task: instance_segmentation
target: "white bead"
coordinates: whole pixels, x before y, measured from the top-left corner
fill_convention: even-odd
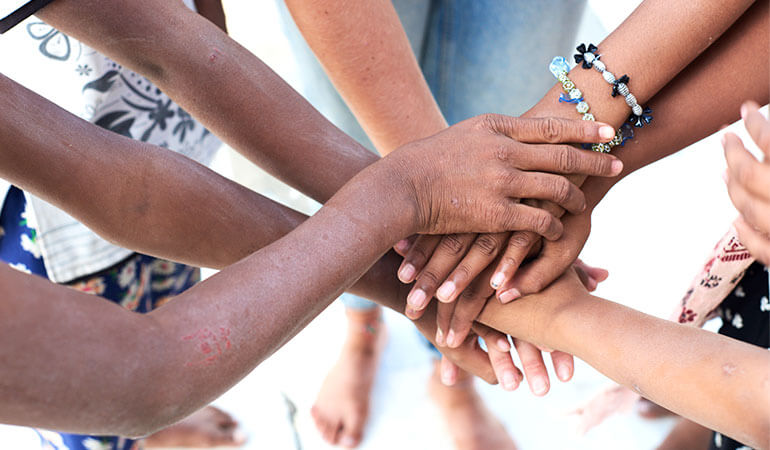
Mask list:
[[[614,75],[610,72],[608,71],[604,71],[602,74],[603,78],[610,84],[613,84],[615,81],[616,80]]]
[[[594,54],[590,52],[587,52],[584,54],[584,58],[587,63],[590,64],[595,60],[595,56]]]
[[[582,101],[577,104],[576,108],[579,113],[584,114],[582,113],[587,113],[589,110],[589,106],[586,101]]]
[[[637,101],[634,95],[630,93],[626,96],[625,95],[625,100],[628,106],[632,108],[635,106],[633,105],[637,105]]]
[[[637,104],[633,106],[632,109],[633,114],[637,116],[641,116],[643,112],[643,108],[639,105]]]
[[[604,72],[606,69],[606,68],[605,64],[601,61],[597,59],[593,63],[593,67],[600,72]]]
[[[576,88],[569,91],[569,95],[571,99],[577,99],[582,98],[582,92],[578,89]]]
[[[624,83],[619,83],[618,88],[618,93],[624,97],[628,95],[630,92],[626,84]]]
[[[593,121],[595,121],[593,114],[589,113],[587,113],[583,115],[582,120]]]

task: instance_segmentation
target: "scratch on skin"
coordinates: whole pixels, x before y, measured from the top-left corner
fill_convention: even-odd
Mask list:
[[[736,366],[730,363],[727,363],[722,366],[722,369],[724,374],[729,376],[733,374],[736,370]]]
[[[221,54],[222,56],[222,51],[216,47],[214,47],[210,55],[209,56],[209,63],[214,63]]]
[[[230,329],[225,327],[220,327],[217,329],[203,328],[192,334],[182,337],[183,341],[190,341],[196,345],[196,349],[201,356],[200,359],[186,363],[188,367],[192,366],[207,365],[213,364],[223,353],[231,348],[231,343],[229,339]]]

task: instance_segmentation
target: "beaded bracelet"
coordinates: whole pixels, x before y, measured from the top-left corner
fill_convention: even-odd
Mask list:
[[[556,57],[552,61],[548,68],[561,84],[565,94],[560,95],[559,102],[570,103],[575,103],[577,112],[582,114],[583,120],[595,121],[595,117],[589,112],[590,107],[583,97],[582,93],[568,77],[569,65],[564,57]],[[634,134],[632,127],[625,122],[616,132],[615,138],[608,143],[586,144],[582,147],[591,149],[598,152],[607,153],[615,146],[623,146],[626,140],[633,138]]]
[[[630,91],[627,85],[629,78],[626,74],[617,79],[614,74],[606,70],[606,66],[600,59],[601,55],[597,54],[598,48],[593,44],[589,44],[587,48],[583,43],[576,48],[579,53],[574,55],[575,62],[579,64],[585,69],[595,68],[602,76],[605,81],[612,85],[612,90],[611,94],[613,98],[619,94],[625,98],[625,102],[631,108],[632,113],[628,120],[631,123],[639,129],[653,120],[651,108],[644,108],[638,104],[636,98]]]

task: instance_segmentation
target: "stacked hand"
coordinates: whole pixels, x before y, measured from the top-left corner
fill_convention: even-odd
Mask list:
[[[472,119],[449,129],[431,139],[447,134],[454,140],[461,139],[455,132],[467,133],[479,130],[496,130],[486,139],[497,138],[501,145],[487,159],[477,156],[467,162],[451,160],[458,175],[482,164],[488,167],[490,176],[475,180],[492,195],[503,193],[507,197],[499,215],[472,209],[484,203],[476,199],[456,197],[451,191],[460,191],[456,183],[443,192],[427,172],[416,178],[432,184],[439,193],[435,200],[448,199],[450,204],[433,210],[439,214],[452,214],[454,210],[473,213],[464,232],[490,230],[490,225],[507,215],[501,211],[508,208],[516,220],[504,219],[498,233],[476,234],[421,235],[416,239],[400,241],[395,248],[405,259],[399,271],[399,278],[406,283],[416,282],[408,296],[407,316],[418,319],[435,294],[439,299],[435,341],[442,350],[464,348],[479,335],[485,339],[497,378],[508,389],[515,389],[521,380],[521,372],[512,365],[508,336],[475,324],[474,320],[494,291],[491,280],[496,266],[512,274],[541,237],[564,246],[563,225],[557,218],[566,210],[569,214],[565,220],[590,223],[590,214],[585,212],[585,199],[577,187],[566,178],[556,174],[578,173],[583,175],[616,176],[623,166],[619,161],[564,145],[550,145],[557,140],[566,143],[594,142],[608,139],[599,136],[596,128],[589,132],[579,129],[583,124],[551,119],[520,119],[491,115]],[[548,389],[547,373],[539,350],[532,345],[513,339],[532,389],[537,394],[545,394]],[[554,352],[552,356],[557,375],[566,382],[572,375],[573,361],[570,355]],[[576,252],[559,270],[548,267],[548,278],[557,279],[574,261],[589,230],[569,229],[570,235],[585,235],[580,242]],[[582,270],[589,288],[606,277],[606,273],[586,267]],[[519,201],[523,199],[544,200],[560,206],[551,210]],[[444,364],[445,381],[451,382],[455,368],[450,364]],[[405,172],[415,165],[411,152],[399,170]],[[431,224],[443,221],[431,217],[423,213],[421,221]],[[510,280],[495,276],[496,287],[505,287]],[[551,283],[547,280],[529,289],[534,293]],[[415,186],[415,193],[429,189]],[[494,168],[504,162],[505,171]],[[445,230],[434,228],[430,232],[435,234]],[[613,129],[606,126],[607,137]],[[447,147],[451,149],[452,141],[447,139]],[[507,250],[500,254],[507,242]]]

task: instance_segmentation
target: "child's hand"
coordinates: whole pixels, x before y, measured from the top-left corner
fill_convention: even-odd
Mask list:
[[[722,141],[728,166],[725,177],[731,201],[742,215],[734,222],[740,241],[747,247],[753,256],[766,265],[770,265],[770,122],[759,111],[759,106],[753,102],[746,102],[740,110],[750,136],[764,154],[764,161],[760,162],[745,148],[740,138],[731,133],[726,133]]]

